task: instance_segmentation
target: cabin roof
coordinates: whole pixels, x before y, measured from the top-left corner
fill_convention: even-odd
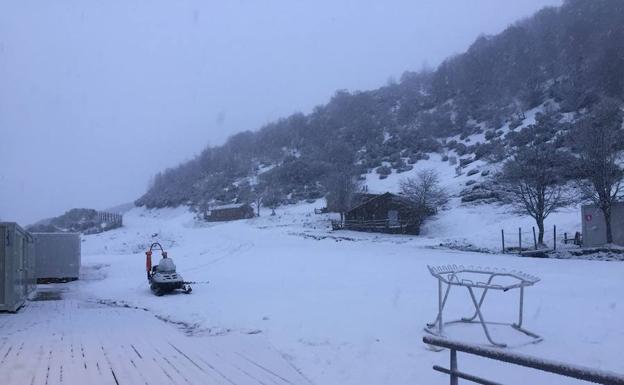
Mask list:
[[[395,202],[405,204],[409,206],[413,206],[415,204],[407,198],[403,196],[398,195],[388,192],[381,194],[366,194],[368,195],[372,195],[374,196],[367,197],[358,204],[347,211],[352,211],[367,205],[374,201],[384,199],[395,201]]]
[[[250,206],[246,203],[232,203],[234,204],[229,204],[217,206],[210,209],[211,211],[220,210],[225,210],[243,208],[241,207]]]

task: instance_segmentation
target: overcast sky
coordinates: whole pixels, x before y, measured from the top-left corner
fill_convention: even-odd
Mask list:
[[[496,34],[511,22],[530,15],[545,5],[559,5],[561,0],[386,0],[382,1],[298,0],[197,0],[0,0],[0,219],[27,224],[78,207],[104,208],[136,200],[145,190],[154,173],[197,155],[205,146],[221,144],[232,132],[257,128],[270,121],[298,111],[309,112],[316,105],[327,102],[336,89],[361,90],[383,86],[391,76],[398,79],[404,70],[418,70],[425,64],[434,67],[449,55],[463,52],[480,33]]]

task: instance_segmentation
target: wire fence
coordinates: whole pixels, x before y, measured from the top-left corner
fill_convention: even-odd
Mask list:
[[[97,214],[99,221],[105,223],[109,224],[112,226],[121,227],[123,224],[123,216],[122,214],[99,211],[98,210]]]
[[[538,251],[555,250],[581,246],[582,244],[582,238],[580,232],[570,233],[558,230],[555,224],[551,227],[547,227],[544,231],[542,240],[539,239],[539,231],[536,227],[524,228],[520,227],[514,231],[501,229],[501,245],[503,253],[526,253]]]
[[[99,223],[82,231],[85,235],[90,234],[95,234],[114,229],[118,228],[123,226],[123,216],[122,214],[106,212],[102,211],[97,211],[97,220]]]

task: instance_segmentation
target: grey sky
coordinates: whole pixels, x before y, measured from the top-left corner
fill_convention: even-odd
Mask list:
[[[385,84],[390,76],[398,79],[404,70],[418,70],[425,62],[434,67],[447,56],[464,51],[480,33],[493,34],[519,18],[526,17],[545,5],[559,5],[561,0],[388,0],[384,1],[292,0],[257,1],[123,0],[0,0],[0,218],[25,224],[78,207],[102,208],[131,201],[143,193],[152,174],[195,156],[204,146],[219,144],[236,131],[259,128],[262,124],[297,111],[308,112],[316,105],[325,103],[336,89],[371,89]]]

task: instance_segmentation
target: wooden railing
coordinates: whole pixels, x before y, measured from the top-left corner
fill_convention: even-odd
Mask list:
[[[345,227],[362,227],[377,228],[381,229],[386,228],[401,228],[407,225],[407,223],[398,221],[391,221],[387,219],[382,219],[378,220],[345,220],[344,223]]]
[[[457,385],[460,378],[475,383],[485,385],[501,385],[501,383],[489,380],[458,370],[457,351],[499,361],[517,365],[588,382],[607,385],[624,385],[624,375],[615,373],[548,360],[538,358],[522,354],[514,353],[504,349],[468,344],[439,337],[425,336],[422,341],[429,345],[450,349],[450,368],[446,368],[436,365],[432,366],[434,370],[450,375],[450,385]]]
[[[332,229],[337,230],[341,229],[361,231],[374,232],[404,233],[405,233],[411,229],[416,225],[414,223],[402,221],[391,221],[387,219],[382,219],[378,220],[352,220],[336,221],[332,221]]]

